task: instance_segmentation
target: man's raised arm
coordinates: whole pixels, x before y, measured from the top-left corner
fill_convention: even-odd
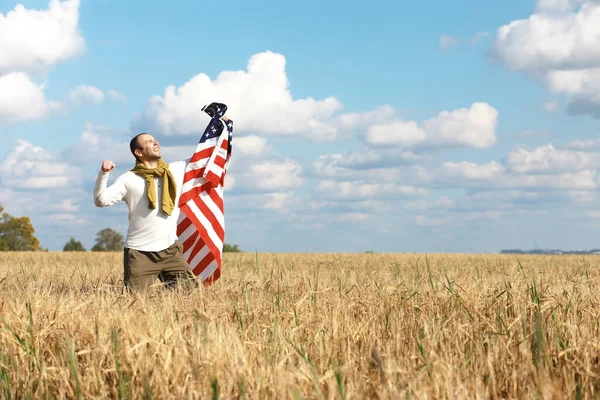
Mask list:
[[[115,166],[114,162],[105,159],[102,164],[101,170],[98,174],[94,191],[94,204],[98,207],[105,207],[110,206],[122,200],[125,196],[126,192],[126,188],[123,176],[120,176],[111,186],[107,188],[107,182],[110,172]]]

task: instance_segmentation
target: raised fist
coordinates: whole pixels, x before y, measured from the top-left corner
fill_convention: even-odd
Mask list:
[[[114,162],[110,160],[104,160],[101,168],[103,172],[108,172],[112,170],[115,166]]]

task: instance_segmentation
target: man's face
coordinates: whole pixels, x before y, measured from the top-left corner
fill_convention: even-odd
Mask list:
[[[137,154],[141,161],[149,161],[158,160],[162,157],[161,152],[160,146],[157,140],[153,136],[148,134],[145,134],[138,137],[138,144],[140,148],[136,150],[136,154]]]

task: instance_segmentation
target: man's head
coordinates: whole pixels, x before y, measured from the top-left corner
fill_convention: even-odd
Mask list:
[[[137,160],[141,162],[148,161],[155,161],[160,160],[162,156],[160,146],[157,140],[151,135],[147,133],[140,133],[133,138],[130,143],[130,149],[132,153]]]

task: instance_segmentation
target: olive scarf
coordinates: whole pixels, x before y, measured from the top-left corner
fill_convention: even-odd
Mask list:
[[[162,209],[167,215],[171,215],[175,205],[176,193],[176,183],[172,174],[164,160],[160,159],[156,168],[151,168],[147,167],[138,161],[135,166],[131,171],[146,180],[148,192],[149,207],[152,209],[156,208],[157,197],[154,182],[154,177],[163,177]]]

